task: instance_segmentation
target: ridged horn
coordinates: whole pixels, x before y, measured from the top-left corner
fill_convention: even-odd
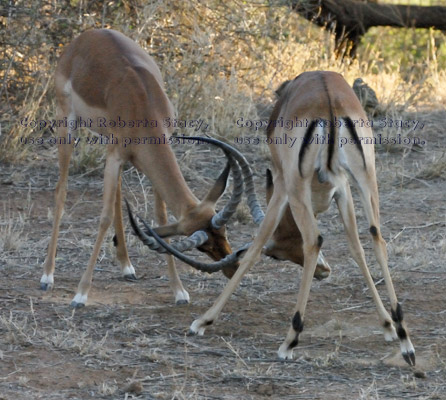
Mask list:
[[[204,272],[211,273],[217,272],[222,270],[223,268],[235,265],[243,254],[252,243],[249,243],[232,253],[220,260],[212,263],[204,263],[193,259],[176,250],[174,247],[167,243],[161,238],[157,235],[155,231],[148,226],[142,219],[141,221],[148,232],[167,252],[196,269]]]
[[[229,153],[225,151],[225,155],[227,156],[230,168],[232,172],[233,180],[233,191],[231,197],[229,201],[222,210],[217,213],[211,220],[211,226],[215,229],[219,229],[227,223],[231,216],[235,213],[236,209],[242,198],[244,186],[241,170],[237,162]]]
[[[245,190],[247,197],[247,203],[254,221],[258,225],[264,220],[264,214],[258,201],[255,191],[252,172],[248,162],[242,153],[233,147],[216,139],[207,137],[182,137],[185,139],[200,141],[212,144],[222,149],[225,153],[229,153],[239,164],[241,168],[245,185]]]
[[[140,228],[135,220],[129,204],[125,198],[125,202],[127,207],[130,223],[135,234],[140,240],[152,250],[154,250],[160,253],[167,253],[166,249],[160,245],[158,241],[151,236]],[[181,241],[171,245],[171,247],[180,252],[184,252],[191,249],[198,247],[205,243],[208,239],[207,233],[201,230],[195,232],[187,238]],[[143,222],[145,226],[149,226],[144,222]]]

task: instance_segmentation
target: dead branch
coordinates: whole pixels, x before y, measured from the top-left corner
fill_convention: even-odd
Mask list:
[[[338,55],[354,57],[356,50],[361,38],[369,28],[376,26],[387,26],[403,28],[411,27],[420,28],[433,28],[446,31],[446,7],[438,6],[425,7],[421,6],[413,6],[380,4],[350,0],[292,0],[291,4],[293,10],[306,19],[330,31],[335,33],[336,52]]]

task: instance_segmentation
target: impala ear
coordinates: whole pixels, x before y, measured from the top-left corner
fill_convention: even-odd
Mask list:
[[[175,223],[173,224],[159,227],[152,229],[162,238],[167,238],[173,236],[182,234],[179,231],[179,223]]]
[[[272,173],[270,169],[267,169],[266,172],[266,200],[267,204],[268,204],[272,196],[274,188]]]
[[[207,202],[213,204],[215,204],[224,192],[226,188],[228,178],[230,169],[230,165],[229,162],[228,162],[225,168],[217,179],[214,185],[209,191],[205,197],[202,202]]]

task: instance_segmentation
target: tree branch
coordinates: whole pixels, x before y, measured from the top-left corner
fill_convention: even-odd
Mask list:
[[[441,30],[446,30],[446,7],[436,6],[425,7],[421,6],[412,6],[379,4],[349,0],[292,0],[291,5],[293,10],[306,19],[330,31],[335,33],[336,53],[353,57],[362,35],[366,33],[368,29],[374,26],[411,27],[420,28],[435,28]]]

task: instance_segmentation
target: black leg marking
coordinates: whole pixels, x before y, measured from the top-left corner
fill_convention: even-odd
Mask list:
[[[356,147],[360,153],[363,161],[364,169],[367,169],[363,150],[362,146],[361,141],[360,141],[352,120],[351,120],[348,116],[343,118],[346,122],[346,126],[349,132],[351,137],[355,143]]]
[[[118,245],[118,240],[116,234],[114,235],[112,240],[113,240],[114,247],[117,247]]]
[[[334,117],[332,109],[330,97],[328,96],[328,92],[327,90],[328,102],[329,100],[330,118],[329,136],[328,145],[327,167],[329,171],[332,171],[332,161],[335,149],[335,136],[336,134]]]
[[[266,189],[269,189],[273,187],[273,180],[272,173],[270,169],[267,169],[266,172]]]
[[[407,333],[405,329],[399,324],[397,328],[397,333],[398,337],[400,340],[404,340],[407,339]]]
[[[310,140],[313,135],[315,129],[318,121],[317,120],[313,120],[310,124],[306,131],[304,138],[302,140],[302,144],[299,153],[299,160],[298,165],[299,171],[301,176],[303,176],[302,171],[302,164],[305,153],[308,147],[313,141],[314,140]]]
[[[403,312],[400,303],[397,303],[397,305],[396,310],[391,309],[392,320],[396,323],[401,323],[403,320]]]
[[[212,320],[208,321],[206,321],[205,326],[209,326],[213,324],[214,321]]]
[[[403,311],[400,303],[397,303],[396,310],[391,309],[391,315],[393,320],[396,324],[396,330],[398,337],[400,341],[404,341],[408,339],[408,335],[405,329],[402,324],[403,320]],[[404,359],[409,365],[414,366],[415,364],[415,355],[413,351],[403,351],[402,354]]]
[[[370,232],[373,237],[377,237],[378,235],[378,231],[376,227],[375,226],[371,226],[370,228]]]
[[[298,334],[302,332],[303,330],[304,323],[303,322],[299,311],[297,311],[294,316],[292,320],[292,324],[293,328]]]
[[[403,326],[402,327],[403,317],[403,312],[400,303],[397,303],[397,305],[396,310],[391,309],[392,320],[397,324],[396,331],[397,329],[397,334],[400,340],[403,340],[407,338],[407,333]]]
[[[385,321],[383,325],[383,326],[385,329],[389,329],[391,326],[391,322],[389,321]]]
[[[330,94],[328,90],[327,84],[323,75],[321,78],[322,82],[326,95],[328,103],[328,107],[330,115],[329,128],[328,150],[327,163],[327,169],[332,172],[332,161],[335,149],[336,132],[335,125],[333,109]]]
[[[320,235],[318,235],[318,241],[317,245],[320,249],[322,247],[323,241],[323,237]]]
[[[294,330],[296,333],[295,339],[291,342],[288,348],[288,349],[292,349],[298,345],[298,338],[299,334],[303,331],[304,324],[303,322],[299,311],[297,311],[294,316],[292,320],[292,326]]]

